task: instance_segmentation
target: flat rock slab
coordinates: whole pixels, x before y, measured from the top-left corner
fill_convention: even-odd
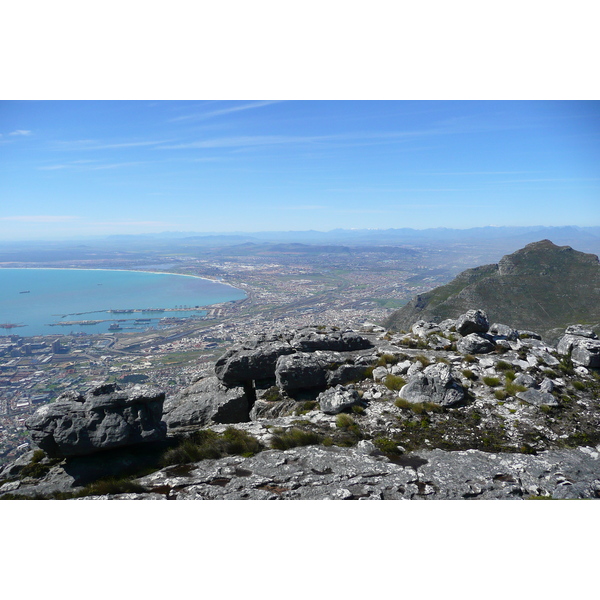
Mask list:
[[[394,462],[370,448],[349,448],[310,446],[283,451],[269,450],[250,458],[232,457],[167,468],[137,480],[151,493],[162,493],[171,499],[452,499],[525,499],[532,496],[560,498],[600,498],[600,448],[584,448],[545,452],[536,456],[519,454],[492,454],[474,450],[455,452],[433,450],[399,456]]]

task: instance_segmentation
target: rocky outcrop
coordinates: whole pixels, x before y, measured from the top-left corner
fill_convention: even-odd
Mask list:
[[[164,407],[164,419],[170,432],[179,432],[193,429],[213,423],[234,423],[248,421],[250,417],[250,402],[243,387],[239,386],[229,387],[223,386],[217,377],[209,377],[202,379],[173,397],[168,399]]]
[[[600,341],[595,333],[591,330],[585,328],[581,325],[575,325],[567,328],[564,335],[560,340],[557,346],[558,353],[564,356],[570,355],[571,360],[575,363],[584,367],[600,368]]]
[[[476,333],[486,333],[489,329],[489,324],[487,316],[484,311],[477,309],[479,310],[470,310],[457,318],[455,327],[457,332],[464,336]]]
[[[296,351],[287,340],[276,337],[263,336],[254,338],[235,346],[222,356],[215,364],[215,373],[224,386],[233,387],[242,385],[246,382],[259,379],[270,379],[275,378],[275,367],[280,356],[295,353]]]
[[[317,399],[321,410],[327,414],[338,414],[354,406],[362,404],[358,392],[354,389],[350,389],[338,384],[335,388],[331,388],[320,394]]]
[[[393,463],[370,443],[366,442],[350,448],[312,446],[284,451],[265,451],[251,458],[233,457],[197,463],[182,476],[167,468],[138,480],[148,493],[178,500],[204,499],[305,500],[333,499],[346,500],[431,499],[495,499],[518,500],[542,497],[560,499],[600,498],[600,448],[585,447],[572,451],[552,451],[535,456],[518,454],[490,453],[473,450],[454,452],[435,450],[406,454]]]
[[[400,391],[400,397],[405,400],[412,403],[423,403],[427,402],[449,407],[459,403],[465,398],[465,390],[458,380],[453,376],[450,366],[443,363],[439,363],[426,367],[422,373],[418,373],[412,377],[409,381]]]
[[[458,351],[464,354],[485,354],[491,352],[495,349],[495,344],[493,340],[485,336],[478,333],[471,333],[458,340],[456,345]]]
[[[126,391],[122,390],[115,383],[94,388],[85,394],[68,392],[59,397],[56,402],[41,407],[25,422],[34,442],[51,457],[81,456],[115,448],[163,440],[166,435],[166,427],[162,419],[162,412],[165,396],[164,392],[145,386],[136,386]]]
[[[142,394],[142,387],[119,390],[113,385],[99,387],[85,395],[73,394],[43,409],[56,412],[40,441],[53,457],[32,452],[0,472],[0,497],[34,497],[80,490],[89,480],[152,468],[157,471],[131,483],[140,490],[108,497],[140,499],[243,498],[373,498],[524,498],[535,496],[562,498],[595,498],[600,492],[598,457],[600,450],[600,378],[594,368],[571,361],[576,345],[596,341],[595,333],[577,325],[565,332],[565,355],[543,342],[536,333],[494,323],[486,332],[458,333],[455,319],[422,324],[410,334],[391,335],[385,331],[347,335],[347,339],[368,338],[369,349],[331,350],[340,337],[326,349],[307,350],[311,344],[327,345],[322,328],[278,334],[241,344],[218,362],[220,376],[204,377],[164,402],[163,432],[157,445],[139,443],[140,436],[122,436],[122,446],[103,447],[86,457],[57,450],[57,440],[45,441],[51,428],[59,441],[74,442],[85,452],[102,419],[86,417],[88,425],[70,430],[69,413],[84,412],[82,406],[117,406],[110,399],[132,407]],[[466,352],[461,343],[474,337],[491,342],[492,352]],[[253,456],[235,441],[238,433],[254,437]],[[166,448],[184,464],[162,468]],[[222,456],[225,441],[229,452],[244,455],[199,461],[200,456]],[[437,336],[445,341],[446,350],[432,342]],[[217,445],[194,451],[195,443]],[[237,381],[240,373],[256,379]],[[101,427],[110,431],[114,417]],[[297,348],[294,339],[310,340]],[[281,450],[301,443],[311,446]],[[108,434],[103,442],[115,442]]]

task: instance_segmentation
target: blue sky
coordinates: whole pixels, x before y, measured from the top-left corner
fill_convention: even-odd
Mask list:
[[[462,228],[491,225],[600,225],[600,102],[590,101],[9,101],[0,101],[0,239],[46,239],[93,235],[179,231],[215,232],[355,228],[445,227]]]

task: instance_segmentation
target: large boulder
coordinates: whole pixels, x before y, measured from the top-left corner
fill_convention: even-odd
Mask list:
[[[171,398],[165,403],[164,412],[164,419],[170,432],[184,431],[188,428],[195,428],[213,423],[235,423],[249,421],[250,403],[243,387],[239,386],[227,388],[221,384],[217,377],[209,377],[200,380]]]
[[[429,334],[441,332],[442,331],[440,327],[437,323],[433,322],[429,322],[422,320],[420,320],[412,325],[411,330],[412,333],[422,338],[426,338]]]
[[[557,400],[552,394],[545,391],[533,389],[529,389],[525,391],[516,393],[516,397],[530,404],[538,406],[559,406],[559,402]]]
[[[303,390],[323,389],[327,387],[329,370],[339,362],[343,362],[339,356],[333,353],[319,352],[311,353],[297,352],[299,353],[282,356],[278,359],[276,369],[276,384],[283,391],[287,393]]]
[[[450,366],[443,363],[437,363],[427,367],[423,372],[415,374],[399,392],[400,397],[405,400],[412,403],[421,403],[428,402],[438,404],[442,406],[452,406],[462,401],[465,397],[465,389],[453,375]]]
[[[581,324],[567,327],[565,334],[559,341],[557,347],[557,352],[562,355],[570,355],[573,362],[584,367],[600,368],[600,340],[597,339],[597,335],[591,330],[584,328]]]
[[[337,414],[355,405],[359,405],[361,401],[357,391],[338,384],[335,388],[330,388],[320,394],[317,399],[322,411],[327,414]]]
[[[460,339],[456,342],[457,351],[466,354],[483,354],[491,352],[496,348],[494,342],[487,337],[478,333],[471,333]]]
[[[151,442],[160,441],[166,439],[166,426],[162,419],[163,404],[165,397],[165,393],[153,387],[137,385],[125,391],[115,384],[107,384],[92,389],[85,394],[74,392],[68,392],[60,396],[56,402],[40,407],[25,423],[34,442],[51,457],[67,457],[88,455],[99,451]]]
[[[368,339],[363,337],[351,330],[345,330],[341,331],[330,327],[306,327],[298,330],[291,341],[291,345],[300,352],[311,352],[319,350],[326,351],[352,351],[371,348],[372,344]]]
[[[460,315],[456,321],[456,331],[463,336],[464,336],[474,333],[486,333],[489,329],[489,322],[486,313],[481,310],[469,310],[464,314]]]
[[[248,381],[275,378],[275,369],[278,358],[283,355],[291,354],[297,351],[285,340],[265,337],[256,337],[233,347],[217,360],[215,367],[215,374],[225,386],[236,386]]]
[[[518,331],[507,325],[502,324],[498,323],[494,323],[489,327],[488,333],[493,336],[494,340],[504,340],[515,341],[518,339],[519,335]]]

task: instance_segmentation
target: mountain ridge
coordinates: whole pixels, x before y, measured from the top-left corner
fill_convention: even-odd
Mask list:
[[[465,270],[449,283],[417,296],[387,318],[383,325],[392,330],[407,330],[417,320],[440,321],[465,311],[471,306],[478,306],[490,314],[494,314],[498,322],[510,322],[517,328],[533,328],[551,341],[555,341],[562,330],[569,325],[580,322],[594,325],[600,321],[600,263],[596,255],[580,252],[568,246],[558,246],[546,239],[527,245],[523,248],[501,258],[498,263],[485,265]]]

